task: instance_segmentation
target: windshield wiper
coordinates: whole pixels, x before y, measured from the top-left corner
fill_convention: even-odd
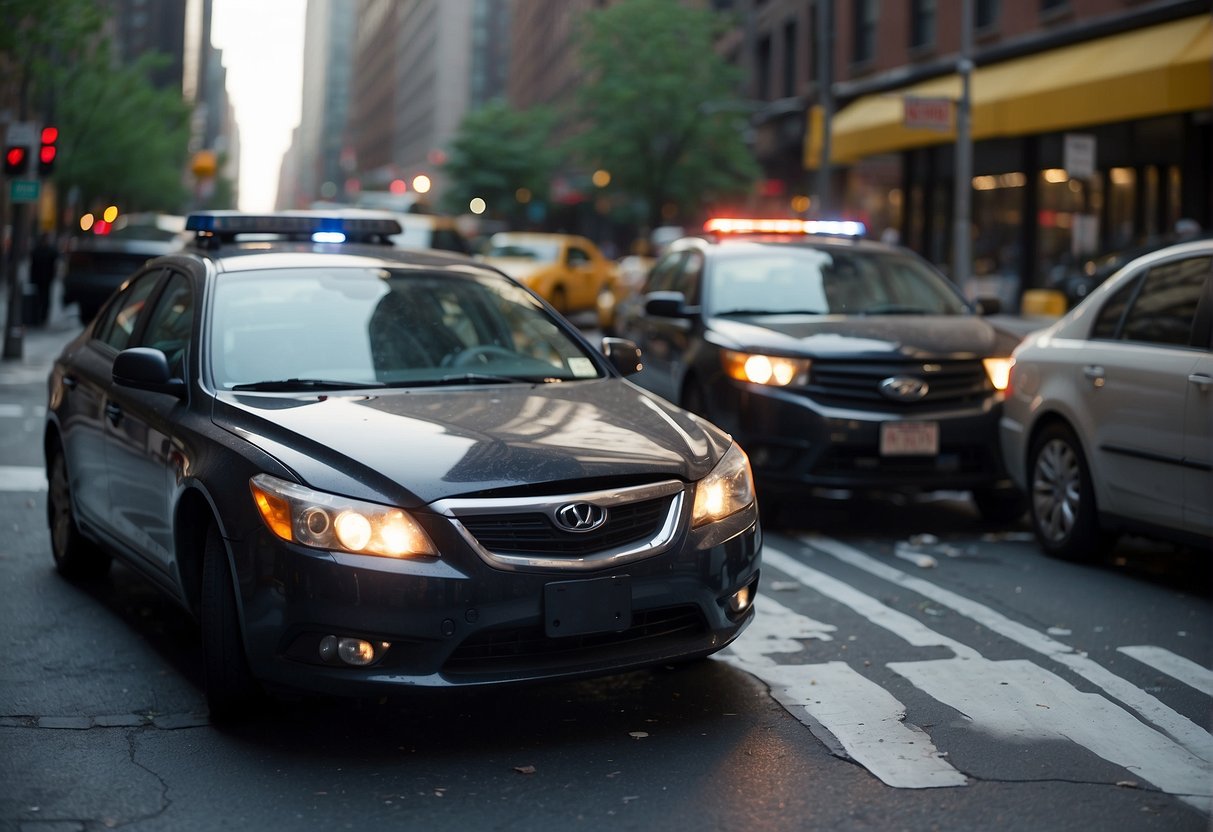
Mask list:
[[[231,389],[235,391],[259,391],[268,392],[302,390],[336,390],[378,388],[384,387],[383,383],[370,381],[353,381],[299,378],[290,378],[278,380],[268,380],[234,385]]]
[[[820,310],[798,309],[737,309],[716,313],[719,316],[751,316],[774,315],[820,315],[825,314]]]
[[[937,314],[930,310],[919,307],[908,306],[892,304],[881,305],[859,311],[858,315],[920,315]]]
[[[386,386],[395,387],[414,387],[477,384],[535,384],[544,383],[547,379],[525,376],[515,376],[471,372],[450,374],[437,378],[430,378],[393,382]]]

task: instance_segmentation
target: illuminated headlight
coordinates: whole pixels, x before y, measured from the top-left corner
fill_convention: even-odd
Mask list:
[[[777,386],[802,385],[807,384],[810,360],[722,350],[721,356],[724,371],[729,376],[737,380],[759,384]]]
[[[983,363],[988,376],[995,389],[1000,390],[1005,390],[1008,385],[1011,363],[1011,359],[1008,357],[1000,358],[987,358],[983,359]]]
[[[740,448],[734,443],[713,470],[696,485],[691,526],[696,527],[721,520],[746,508],[754,502],[755,492],[749,460]]]
[[[273,533],[282,539],[314,548],[399,558],[422,556],[436,557],[439,553],[423,530],[410,515],[401,509],[357,500],[317,491],[260,473],[249,481],[252,494],[262,520]]]

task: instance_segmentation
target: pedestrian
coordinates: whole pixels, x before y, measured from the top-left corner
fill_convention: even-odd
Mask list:
[[[35,325],[45,325],[49,317],[51,290],[55,275],[58,252],[49,234],[44,232],[40,236],[30,255],[30,276],[36,292]]]

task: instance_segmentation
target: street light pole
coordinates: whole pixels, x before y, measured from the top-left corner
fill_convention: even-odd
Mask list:
[[[955,178],[954,189],[953,270],[953,279],[958,286],[963,287],[970,275],[971,265],[971,214],[972,158],[970,82],[973,68],[972,53],[973,11],[972,0],[961,0],[961,44],[957,67],[961,82],[961,91],[956,114]]]
[[[821,122],[822,133],[821,150],[817,168],[816,187],[817,201],[810,209],[818,216],[827,216],[830,201],[831,157],[832,149],[831,142],[833,107],[832,85],[831,10],[834,0],[816,0],[816,44],[818,73],[818,104],[821,108],[822,117]]]

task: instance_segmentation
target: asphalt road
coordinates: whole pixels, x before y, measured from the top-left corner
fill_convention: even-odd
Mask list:
[[[47,329],[27,332],[23,359],[0,363],[0,627],[10,651],[0,668],[0,830],[385,829],[957,829],[1210,829],[1213,602],[1208,555],[1129,538],[1102,564],[1074,565],[1044,558],[1021,527],[983,526],[961,493],[908,500],[809,500],[790,514],[792,526],[768,533],[757,621],[731,648],[707,661],[573,683],[490,690],[406,694],[385,702],[289,700],[255,723],[223,731],[209,724],[201,690],[198,635],[192,622],[133,573],[118,566],[106,583],[78,587],[57,577],[49,555],[40,447],[46,368],[52,354],[79,326],[60,313]]]

